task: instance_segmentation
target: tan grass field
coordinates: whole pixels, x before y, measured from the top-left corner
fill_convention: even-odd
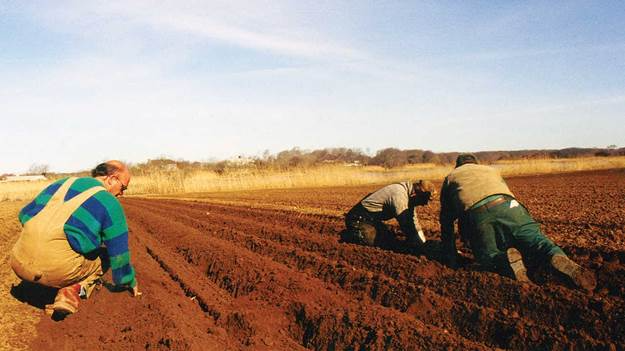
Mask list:
[[[452,165],[418,164],[400,168],[386,169],[377,166],[351,167],[340,165],[326,165],[313,168],[284,171],[248,169],[249,168],[232,169],[223,174],[205,170],[201,171],[153,171],[151,175],[133,176],[127,195],[156,195],[267,189],[306,188],[337,186],[351,186],[373,184],[381,184],[410,179],[442,180],[452,169]],[[499,168],[504,177],[553,173],[561,173],[590,170],[625,168],[625,156],[603,157],[560,159],[542,159],[499,161],[491,165]],[[28,182],[0,183],[0,201],[31,199],[51,181],[45,182]]]
[[[334,186],[350,186],[388,183],[410,179],[442,180],[452,169],[451,165],[446,166],[431,164],[419,164],[393,169],[385,169],[377,166],[351,167],[340,165],[330,165],[313,168],[280,172],[244,169],[232,171],[222,175],[207,171],[183,174],[182,172],[156,172],[151,176],[133,177],[128,195],[161,194],[174,194],[262,189],[311,188]],[[625,168],[625,157],[596,158],[560,159],[520,160],[498,162],[492,165],[499,168],[503,176],[511,176],[569,172],[598,169]]]
[[[51,180],[49,181],[43,181],[21,182],[0,182],[0,202],[5,201],[18,201],[29,200],[33,198],[46,186],[52,182]]]

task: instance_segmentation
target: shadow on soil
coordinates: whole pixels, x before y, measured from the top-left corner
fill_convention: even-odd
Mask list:
[[[412,249],[407,247],[405,241],[401,234],[389,230],[389,234],[378,236],[376,236],[373,246],[385,250],[397,253],[416,256],[422,256],[445,265],[445,262],[442,256],[442,245],[440,240],[435,240],[429,239],[420,249]],[[479,271],[473,259],[469,258],[463,254],[458,255],[458,266],[462,267],[470,266]],[[351,233],[346,228],[338,233],[339,238],[338,242],[351,244],[364,245],[349,240]]]
[[[602,259],[595,259],[600,256],[607,256],[606,260],[610,260],[618,262],[625,257],[624,252],[604,253],[589,253],[587,248],[571,248],[567,247],[566,251],[571,253],[573,259],[593,270],[597,274],[598,282],[598,291],[604,289],[603,295],[608,294],[618,296],[623,296],[625,291],[625,274],[617,274],[613,272],[624,273],[625,267],[621,264],[602,264]],[[416,250],[407,248],[404,242],[397,233],[390,235],[376,237],[374,247],[402,254],[425,257],[430,260],[439,262],[443,265],[447,264],[442,256],[442,244],[440,240],[428,240],[424,246]],[[554,269],[543,261],[533,258],[524,258],[530,280],[539,285],[553,284],[565,286],[570,289],[577,289],[570,279]],[[459,268],[481,272],[485,271],[470,255],[463,252],[459,252],[457,264]],[[344,230],[339,233],[339,243],[351,243],[343,239],[348,232]],[[499,272],[504,276],[514,279],[511,271]],[[588,256],[594,258],[589,260]]]
[[[13,297],[20,301],[42,310],[45,308],[45,305],[53,303],[58,289],[44,286],[26,281],[22,281],[17,285],[12,286],[10,292]]]
[[[42,310],[45,310],[45,306],[54,303],[58,288],[49,287],[34,283],[25,281],[21,281],[18,285],[13,285],[10,291],[11,295],[19,301],[25,303]],[[120,287],[102,280],[100,284],[109,291],[117,293],[118,292],[128,291],[128,288]],[[55,321],[60,321],[65,319],[68,315],[68,314],[55,311],[51,318]]]

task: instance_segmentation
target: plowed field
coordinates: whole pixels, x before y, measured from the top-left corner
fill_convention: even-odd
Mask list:
[[[79,312],[58,323],[44,317],[37,327],[38,335],[30,347],[39,350],[80,349],[211,349],[288,350],[309,349],[338,350],[395,349],[451,350],[460,349],[624,349],[625,343],[625,174],[624,170],[510,178],[509,187],[543,225],[545,232],[579,263],[597,272],[598,288],[590,294],[574,289],[560,276],[540,267],[529,272],[535,284],[523,284],[476,268],[467,252],[463,267],[455,271],[438,263],[438,201],[418,211],[429,240],[428,252],[418,257],[402,252],[400,245],[380,249],[338,243],[338,234],[343,227],[342,213],[375,187],[266,191],[241,193],[196,195],[196,201],[129,198],[122,200],[129,221],[132,257],[143,296],[136,298],[102,288],[91,299],[82,302]]]

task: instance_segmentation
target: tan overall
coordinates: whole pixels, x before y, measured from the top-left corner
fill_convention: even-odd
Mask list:
[[[61,288],[79,283],[89,297],[97,279],[103,275],[100,257],[91,260],[72,249],[64,231],[64,225],[74,212],[89,198],[100,191],[107,191],[101,186],[93,187],[65,202],[64,199],[70,187],[77,178],[73,177],[64,182],[41,211],[26,223],[17,242],[12,249],[11,258],[11,266],[17,276],[24,280],[52,287]]]

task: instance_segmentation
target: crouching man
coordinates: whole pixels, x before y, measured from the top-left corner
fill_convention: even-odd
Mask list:
[[[464,242],[469,244],[477,262],[485,269],[514,277],[520,281],[528,281],[527,272],[523,260],[547,263],[566,276],[577,286],[590,292],[596,287],[596,279],[594,273],[572,261],[563,251],[541,232],[540,226],[531,216],[524,206],[516,199],[499,173],[495,168],[478,164],[477,158],[471,154],[462,154],[457,157],[455,169],[448,175],[443,183],[440,196],[441,200],[440,221],[444,260],[452,267],[456,267],[457,254],[455,239],[454,221],[459,220],[460,233]]]
[[[65,315],[77,312],[80,297],[87,299],[103,274],[102,263],[98,253],[105,251],[109,259],[114,283],[121,287],[130,289],[135,297],[140,294],[134,270],[131,264],[128,246],[128,229],[124,212],[116,197],[122,195],[131,180],[128,168],[120,161],[108,161],[97,166],[92,172],[92,177],[78,178],[73,177],[61,179],[47,187],[30,203],[19,212],[19,219],[23,226],[23,230],[12,250],[10,261],[12,269],[22,280],[50,287],[59,288],[53,304],[45,307],[48,314],[58,313]],[[107,250],[100,250],[103,244]]]
[[[395,218],[398,222],[401,230],[406,237],[406,249],[413,250],[421,248],[426,241],[423,231],[419,223],[416,212],[416,206],[427,205],[432,195],[435,191],[432,182],[420,180],[414,183],[410,182],[404,182],[388,185],[366,196],[349,211],[345,217],[346,230],[341,233],[341,241],[349,243],[353,243],[370,246],[378,246],[386,240],[392,238],[391,230],[382,222]]]

